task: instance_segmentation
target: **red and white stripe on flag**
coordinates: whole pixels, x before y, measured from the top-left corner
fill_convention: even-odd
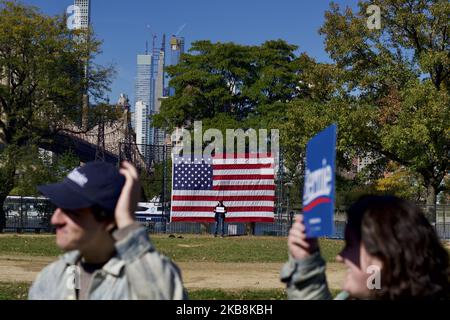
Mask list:
[[[275,186],[274,158],[269,155],[260,156],[255,154],[239,154],[237,155],[217,155],[210,159],[205,159],[202,165],[188,164],[179,159],[174,159],[173,164],[172,198],[171,205],[171,222],[214,222],[214,210],[219,200],[222,200],[227,209],[226,222],[274,222]]]

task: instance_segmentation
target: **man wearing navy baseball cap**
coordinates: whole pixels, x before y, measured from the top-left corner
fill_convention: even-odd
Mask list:
[[[67,252],[59,260],[46,267],[38,276],[29,291],[29,299],[72,300],[85,300],[162,299],[183,299],[187,298],[178,267],[166,257],[158,253],[150,242],[145,228],[135,221],[134,214],[140,195],[140,185],[137,171],[129,162],[123,162],[119,171],[111,164],[100,162],[91,162],[72,171],[62,182],[38,187],[39,191],[47,197],[57,207],[50,222],[56,227],[56,242],[59,248]]]

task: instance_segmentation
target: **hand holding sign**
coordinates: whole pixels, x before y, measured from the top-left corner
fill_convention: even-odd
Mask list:
[[[306,228],[303,222],[303,215],[297,215],[295,222],[290,230],[288,238],[288,246],[290,255],[295,259],[303,259],[309,256],[319,250],[319,246],[317,238],[307,239]]]

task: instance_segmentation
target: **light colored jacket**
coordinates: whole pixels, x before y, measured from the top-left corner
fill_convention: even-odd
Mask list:
[[[116,254],[102,268],[94,272],[87,297],[91,300],[175,300],[188,299],[182,281],[181,273],[177,266],[166,257],[156,251],[149,239],[145,228],[140,226],[127,229],[117,230],[114,234],[114,238],[119,239],[115,244]],[[29,291],[29,300],[76,300],[76,294],[76,277],[79,273],[77,265],[81,257],[79,251],[72,251],[65,254],[57,261],[44,268],[38,276]]]
[[[295,259],[290,256],[288,261],[282,268],[280,276],[282,282],[286,283],[287,287],[287,292],[289,300],[329,300],[333,299],[328,286],[325,272],[326,268],[326,264],[319,251],[306,258],[302,259]],[[347,299],[348,295],[345,291],[334,298],[337,300],[343,300]]]

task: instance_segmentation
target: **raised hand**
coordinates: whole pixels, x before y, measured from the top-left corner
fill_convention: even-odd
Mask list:
[[[117,204],[115,211],[115,218],[117,226],[120,229],[125,227],[134,223],[135,219],[134,214],[141,195],[141,186],[139,181],[139,177],[138,173],[136,169],[130,162],[124,161],[121,165],[119,172],[124,175],[126,180]]]
[[[295,222],[290,230],[288,238],[288,245],[289,251],[291,255],[294,259],[302,259],[307,257],[319,250],[319,246],[317,238],[307,239],[306,234],[306,229],[303,220],[303,215],[297,215]]]

